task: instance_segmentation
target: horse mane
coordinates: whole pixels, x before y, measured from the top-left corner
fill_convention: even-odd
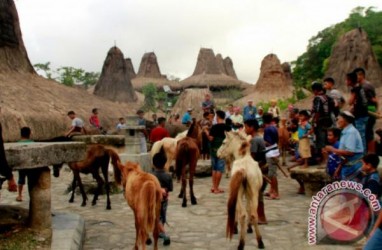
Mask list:
[[[186,136],[189,137],[193,137],[194,131],[196,127],[196,121],[194,117],[193,120],[193,121],[188,131]]]

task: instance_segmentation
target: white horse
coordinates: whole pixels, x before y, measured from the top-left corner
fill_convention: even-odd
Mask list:
[[[162,146],[166,154],[167,160],[164,169],[168,172],[173,161],[174,159],[175,161],[176,154],[177,142],[181,139],[186,137],[188,130],[185,130],[177,135],[175,138],[166,137],[161,140],[154,143],[150,153],[152,158],[155,154],[159,152]]]
[[[228,215],[226,231],[226,237],[232,239],[232,234],[233,236],[238,220],[240,223],[240,240],[238,249],[244,249],[245,241],[246,225],[253,224],[255,229],[258,248],[264,248],[264,246],[258,225],[258,217],[257,213],[258,201],[258,197],[263,181],[262,173],[256,161],[252,157],[250,153],[250,144],[251,136],[247,136],[244,132],[226,132],[226,138],[216,154],[220,158],[226,158],[233,154],[235,159],[232,165],[229,196],[228,203]],[[243,197],[245,196],[247,204],[246,203],[246,210],[243,205]],[[246,218],[248,215],[248,223],[246,223]]]

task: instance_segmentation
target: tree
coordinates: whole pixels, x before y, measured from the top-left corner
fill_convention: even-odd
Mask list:
[[[324,29],[310,39],[306,51],[296,59],[296,61],[292,62],[293,70],[293,76],[297,87],[302,87],[309,88],[311,82],[312,82],[323,77],[327,69],[329,59],[334,45],[338,38],[347,32],[355,28],[362,27],[367,32],[375,54],[380,65],[382,65],[382,12],[376,12],[373,7],[366,8],[364,7],[357,7],[352,10],[347,19],[339,23]]]
[[[43,71],[46,77],[46,78],[50,79],[54,79],[52,77],[52,72],[50,68],[50,62],[45,62],[47,63],[38,63],[33,65],[33,66],[37,72],[42,71]]]
[[[145,111],[150,111],[150,110],[155,112],[156,110],[156,104],[157,90],[155,84],[151,83],[149,83],[142,87],[142,93],[145,95],[144,104],[142,108]]]

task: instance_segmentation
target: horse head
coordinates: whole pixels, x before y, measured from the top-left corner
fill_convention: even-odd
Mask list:
[[[194,138],[197,142],[199,149],[201,149],[202,143],[202,129],[200,125],[200,120],[198,123],[194,117],[193,120],[193,121],[189,129],[188,128],[187,137],[189,137]]]
[[[229,131],[231,132],[226,132],[226,137],[217,152],[217,156],[220,158],[224,158],[226,159],[231,157],[232,155],[236,159],[245,155],[249,153],[250,147],[250,143],[249,143],[252,137],[250,135],[246,135],[244,132],[240,131],[241,132],[237,132]]]

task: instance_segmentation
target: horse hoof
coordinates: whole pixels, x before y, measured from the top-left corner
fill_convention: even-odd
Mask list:
[[[251,234],[252,232],[253,234],[253,230],[251,226],[250,225],[247,229],[247,233]]]
[[[151,237],[150,239],[149,237],[146,241],[146,245],[151,245],[152,243]]]
[[[74,199],[71,199],[67,202],[72,203],[74,202]]]
[[[258,243],[258,248],[260,249],[264,249],[265,247],[263,241],[260,239]]]
[[[81,206],[84,207],[86,206],[86,203],[82,203]]]
[[[111,210],[111,206],[107,206],[106,208],[107,210]]]
[[[195,199],[193,200],[191,200],[191,204],[193,205],[197,205],[197,200]]]
[[[187,203],[182,203],[182,207],[187,207]]]
[[[245,243],[244,240],[240,240],[238,248],[238,250],[244,250]]]

